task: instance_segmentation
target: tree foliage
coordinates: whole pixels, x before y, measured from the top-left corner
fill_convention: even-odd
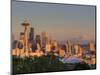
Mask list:
[[[68,63],[63,63],[60,61],[59,61],[58,57],[55,56],[52,60],[52,56],[48,56],[50,55],[46,56],[36,57],[23,58],[13,57],[13,59],[12,66],[13,64],[12,69],[13,74],[20,74],[24,73],[22,74],[27,73],[35,73],[50,72],[65,71],[80,70],[85,70],[90,69],[90,66],[87,64],[83,62],[81,63],[74,63],[76,64]]]

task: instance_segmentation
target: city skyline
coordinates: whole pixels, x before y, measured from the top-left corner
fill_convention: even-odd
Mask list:
[[[62,41],[71,39],[75,38],[73,39],[80,39],[80,38],[84,40],[94,40],[95,42],[95,7],[93,6],[86,6],[70,5],[56,4],[52,4],[48,5],[50,4],[40,3],[31,3],[33,4],[22,2],[12,2],[12,7],[13,5],[12,10],[12,32],[14,36],[15,39],[19,39],[19,33],[23,31],[23,26],[22,28],[21,24],[25,18],[27,18],[30,24],[30,27],[34,27],[35,31],[35,35],[39,34],[40,36],[42,31],[43,32],[45,31],[48,37],[52,37],[52,38],[57,40],[59,41],[64,40]],[[29,29],[28,30],[29,32]]]
[[[36,73],[51,72],[66,71],[85,70],[89,70],[96,69],[96,36],[95,32],[96,22],[96,7],[94,6],[88,5],[84,6],[82,5],[62,4],[51,3],[29,2],[12,1],[12,24],[11,41],[11,45],[12,65],[12,74],[17,74]]]

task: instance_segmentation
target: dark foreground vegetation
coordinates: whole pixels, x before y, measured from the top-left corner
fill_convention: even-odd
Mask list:
[[[39,57],[31,57],[29,58],[25,57],[27,58],[23,58],[13,57],[12,60],[12,74],[14,75],[15,74],[19,74],[32,73],[36,73],[51,72],[66,71],[81,70],[87,70],[91,69],[89,65],[84,62],[78,63],[73,63],[75,64],[69,63],[63,63],[57,59],[59,58],[57,57],[43,56]]]

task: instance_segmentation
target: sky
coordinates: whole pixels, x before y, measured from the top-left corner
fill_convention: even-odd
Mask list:
[[[40,36],[41,34],[41,32],[45,31],[48,37],[52,37],[50,38],[61,41],[62,40],[75,39],[90,40],[95,40],[95,6],[91,6],[87,5],[86,6],[82,5],[77,5],[65,4],[61,4],[45,3],[29,2],[25,2],[13,1],[12,4],[12,34],[14,35],[14,39],[19,39],[19,34],[24,31],[24,29],[21,25],[22,21],[23,22],[26,18],[30,24],[29,28],[28,26],[28,32],[30,27],[34,27],[35,31],[35,35],[39,34]]]

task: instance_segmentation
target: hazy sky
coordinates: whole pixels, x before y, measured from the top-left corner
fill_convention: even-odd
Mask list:
[[[21,24],[24,20],[24,19],[28,18],[26,19],[30,22],[30,26],[28,27],[34,27],[35,29],[35,35],[37,34],[41,34],[42,31],[46,31],[46,32],[48,36],[54,38],[52,39],[60,40],[64,40],[74,38],[79,38],[79,37],[83,39],[94,39],[95,37],[95,6],[85,6],[75,5],[59,4],[53,4],[41,3],[25,2],[17,2],[13,1],[12,4],[12,31],[14,35],[15,39],[19,39],[19,33],[22,32],[23,32],[23,26],[22,28]]]

